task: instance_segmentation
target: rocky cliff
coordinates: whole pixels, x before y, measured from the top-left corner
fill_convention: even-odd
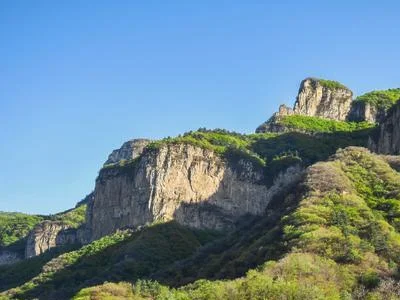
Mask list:
[[[264,178],[262,169],[245,160],[240,160],[233,165],[212,151],[187,144],[165,144],[159,148],[147,151],[137,159],[123,166],[117,166],[102,169],[96,181],[95,195],[88,221],[88,225],[93,240],[110,233],[120,228],[136,227],[157,221],[165,221],[173,219],[184,225],[197,228],[219,229],[232,227],[235,221],[240,217],[247,214],[261,215],[272,198],[300,178],[301,174],[301,167],[293,167],[287,170],[285,174],[277,177],[274,185],[268,188],[263,182]]]
[[[360,101],[353,101],[352,107],[350,112],[349,113],[348,120],[351,121],[359,122],[361,121],[365,121],[373,123],[381,123],[384,119],[386,114],[386,110],[385,109],[374,106],[369,103],[364,102]]]
[[[142,153],[144,148],[149,144],[150,140],[144,139],[134,139],[124,143],[120,148],[112,151],[104,165],[116,163],[122,160],[128,160],[133,159],[137,157]]]
[[[290,108],[285,105],[281,105],[278,112],[273,115],[268,121],[260,125],[256,130],[256,132],[281,132],[285,131],[285,128],[279,125],[279,120],[284,117],[292,115],[300,115],[318,117],[341,121],[343,121],[347,119],[351,109],[353,93],[346,87],[335,81],[326,80],[311,78],[307,78],[301,82],[298,94],[293,109]]]
[[[321,117],[331,119],[345,121],[351,108],[353,92],[337,82],[310,78],[308,78],[302,81],[294,108],[294,113],[296,114]]]
[[[49,221],[47,220],[40,223],[32,230],[28,236],[25,251],[25,257],[28,258],[41,254],[50,249],[54,247],[59,246],[63,243],[74,243],[74,239],[73,241],[67,238],[60,237],[63,231],[69,228],[69,226],[61,222],[55,221]]]
[[[374,151],[380,153],[385,154],[400,155],[400,102],[397,102],[388,112],[386,117],[382,123],[381,123],[375,136],[371,137],[369,143],[369,148]]]

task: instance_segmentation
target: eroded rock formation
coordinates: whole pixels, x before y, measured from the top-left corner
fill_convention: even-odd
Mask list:
[[[302,115],[321,117],[336,120],[345,121],[351,108],[353,92],[347,88],[341,86],[331,87],[325,84],[324,81],[312,78],[308,78],[302,81],[294,108],[294,113]]]
[[[95,195],[88,221],[88,225],[91,231],[92,240],[113,232],[119,228],[136,227],[156,221],[165,221],[173,219],[184,225],[199,228],[206,228],[219,229],[231,227],[236,219],[246,214],[261,215],[272,198],[300,178],[302,172],[299,166],[288,169],[285,175],[277,178],[273,186],[268,188],[263,182],[264,178],[262,169],[245,160],[240,160],[234,164],[229,163],[212,151],[186,144],[166,144],[155,150],[147,151],[134,164],[123,167],[106,168],[102,169],[96,182]]]

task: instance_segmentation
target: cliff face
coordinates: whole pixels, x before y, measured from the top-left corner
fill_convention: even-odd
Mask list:
[[[301,170],[298,168],[291,168],[286,175],[277,178],[274,186],[267,188],[262,182],[264,178],[262,170],[251,163],[243,160],[238,161],[234,167],[212,151],[185,144],[168,144],[156,150],[148,151],[128,166],[102,169],[96,182],[95,194],[91,211],[88,215],[88,225],[93,240],[124,227],[136,227],[156,221],[176,220],[181,224],[197,228],[206,228],[219,229],[231,227],[236,219],[246,214],[262,215],[272,197],[300,178]]]
[[[385,110],[371,105],[371,104],[359,101],[353,101],[352,107],[348,118],[349,121],[356,121],[354,122],[367,121],[373,123],[381,123],[384,119],[386,114]]]
[[[395,105],[388,111],[387,116],[384,120],[380,125],[376,136],[370,138],[369,144],[369,148],[374,151],[380,153],[385,154],[400,155],[400,102]]]
[[[39,255],[52,248],[58,245],[57,242],[57,238],[60,232],[68,228],[69,227],[61,222],[53,221],[44,221],[35,226],[35,227],[29,234],[27,240],[25,251],[25,257],[28,258]]]
[[[105,163],[105,165],[109,164],[116,163],[122,160],[128,160],[133,159],[137,157],[142,153],[144,148],[149,144],[150,140],[144,139],[134,139],[124,143],[120,148],[113,151],[112,152]]]
[[[324,84],[324,82],[313,78],[309,78],[302,81],[294,108],[294,113],[296,114],[321,117],[331,119],[345,121],[351,108],[353,92],[345,87],[330,87]]]

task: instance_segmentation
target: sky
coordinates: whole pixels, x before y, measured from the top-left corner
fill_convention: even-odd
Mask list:
[[[69,209],[93,189],[98,172],[110,152],[128,139],[142,137],[154,139],[175,135],[201,127],[222,128],[250,134],[282,104],[293,105],[301,79],[311,76],[337,80],[351,88],[356,96],[374,89],[400,87],[400,1],[250,1],[122,1],[42,1],[0,0],[0,210],[47,214]]]

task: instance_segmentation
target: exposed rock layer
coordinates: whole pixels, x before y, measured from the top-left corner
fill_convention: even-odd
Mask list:
[[[138,161],[128,167],[105,168],[100,173],[96,183],[94,202],[89,215],[88,224],[91,231],[92,240],[113,232],[119,228],[136,227],[156,221],[175,219],[181,224],[193,227],[219,229],[231,227],[236,219],[246,214],[261,215],[272,198],[301,177],[301,169],[297,167],[290,168],[285,175],[277,178],[274,185],[268,188],[262,183],[264,179],[262,169],[245,160],[240,160],[233,165],[227,162],[212,151],[185,144],[169,145],[163,145],[160,149],[145,152]]]

